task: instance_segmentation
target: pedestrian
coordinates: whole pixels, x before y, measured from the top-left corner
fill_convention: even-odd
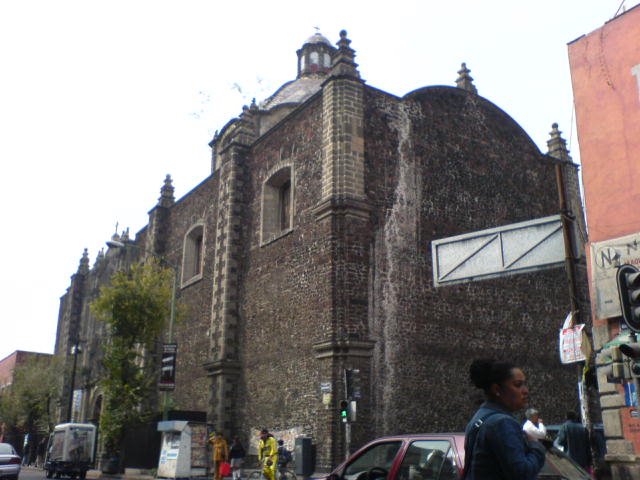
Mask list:
[[[228,444],[220,432],[213,432],[209,438],[209,443],[212,447],[212,454],[213,466],[214,480],[222,480],[222,475],[220,469],[222,462],[228,462],[229,455]]]
[[[229,454],[233,480],[241,480],[242,476],[242,466],[246,452],[238,436],[235,436],[232,441],[231,446],[230,444]]]
[[[290,451],[284,446],[284,441],[281,439],[277,441],[278,447],[277,451],[278,455],[278,470],[280,473],[280,479],[286,478],[286,474],[285,476],[284,473],[288,465],[292,460],[292,455]]]
[[[559,429],[557,437],[553,444],[562,447],[562,450],[584,469],[589,470],[591,462],[591,454],[588,430],[582,425],[577,414],[570,410],[566,415],[566,420]]]
[[[43,468],[44,464],[44,461],[48,439],[44,436],[39,443],[37,449],[37,454],[36,467],[41,468]]]
[[[545,426],[542,420],[539,415],[539,411],[533,408],[528,408],[525,413],[526,421],[523,426],[523,430],[531,440],[544,440],[547,435],[547,431]]]
[[[272,434],[266,429],[262,429],[260,433],[260,440],[258,444],[258,460],[263,464],[263,473],[267,480],[275,480],[275,475],[278,457],[277,443]]]
[[[465,436],[465,480],[532,480],[536,479],[545,462],[546,449],[539,441],[530,441],[524,433],[520,424],[512,415],[527,405],[529,393],[525,380],[525,375],[521,369],[508,362],[481,359],[472,361],[469,372],[472,383],[484,392],[486,400],[479,408],[466,427]]]

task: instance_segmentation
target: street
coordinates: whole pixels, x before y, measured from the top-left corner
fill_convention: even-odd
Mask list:
[[[19,480],[41,480],[45,478],[45,474],[44,470],[37,468],[33,467],[29,467],[23,466],[19,476]]]

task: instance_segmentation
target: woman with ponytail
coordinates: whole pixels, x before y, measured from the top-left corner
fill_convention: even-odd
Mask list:
[[[524,433],[520,424],[512,414],[526,407],[529,394],[523,371],[510,363],[483,359],[473,361],[470,367],[470,379],[475,386],[483,390],[486,400],[480,407],[467,426],[465,433],[465,480],[535,480],[545,461],[545,447],[537,441],[530,441]]]

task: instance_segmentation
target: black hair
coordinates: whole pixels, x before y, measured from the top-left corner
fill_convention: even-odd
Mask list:
[[[575,411],[567,411],[566,414],[566,419],[573,422],[577,422],[579,421],[579,417],[576,413]]]
[[[500,361],[496,361],[492,359],[476,359],[471,364],[469,371],[471,382],[477,387],[488,393],[491,385],[496,384],[500,385],[512,377],[515,365],[509,362]]]

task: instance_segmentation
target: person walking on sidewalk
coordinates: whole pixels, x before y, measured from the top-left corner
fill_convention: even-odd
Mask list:
[[[278,459],[278,449],[276,441],[272,434],[271,435],[267,429],[263,429],[260,433],[260,440],[258,444],[258,460],[263,466],[263,473],[267,480],[275,480],[276,467]]]
[[[246,454],[245,450],[239,438],[240,437],[235,436],[232,441],[229,451],[229,454],[233,480],[241,480],[242,474],[241,468]]]
[[[209,442],[212,446],[212,454],[213,466],[214,480],[221,480],[222,478],[220,467],[222,462],[228,462],[229,455],[229,451],[227,442],[220,432],[210,434]]]
[[[566,421],[560,428],[554,445],[562,447],[563,451],[584,469],[589,471],[591,462],[591,453],[588,430],[582,424],[578,415],[573,410],[566,413]]]

